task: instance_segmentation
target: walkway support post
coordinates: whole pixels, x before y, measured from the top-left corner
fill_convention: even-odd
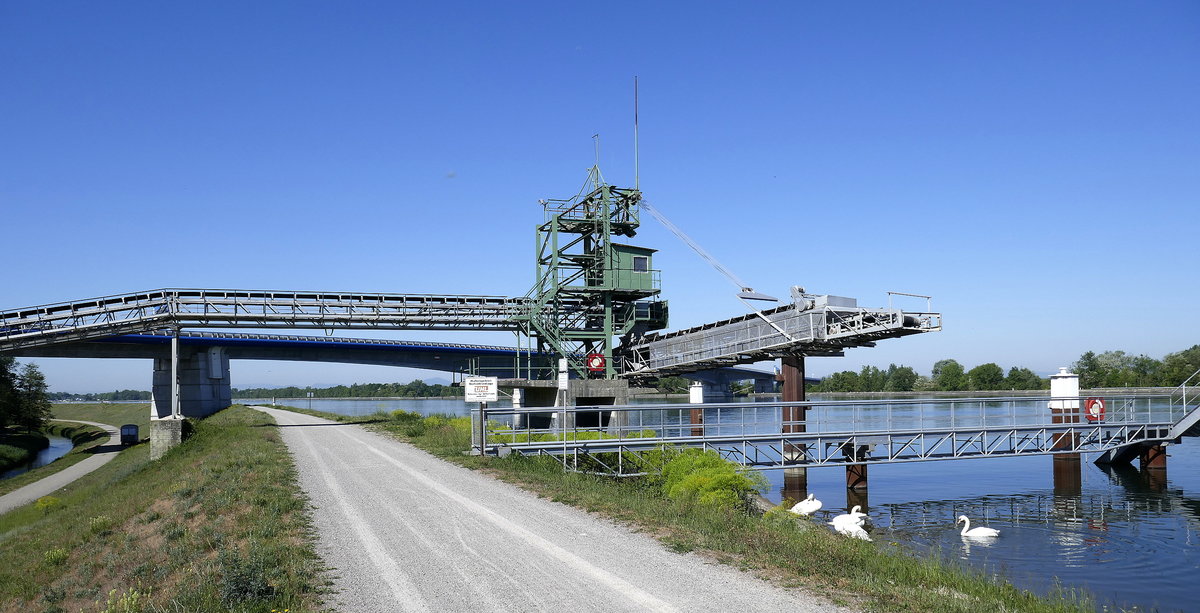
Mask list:
[[[704,408],[695,409],[690,409],[691,436],[704,436]],[[700,381],[693,381],[689,387],[689,402],[692,404],[704,404],[704,384]]]
[[[1080,422],[1080,387],[1078,374],[1071,373],[1064,367],[1050,377],[1051,393],[1052,399],[1049,403],[1052,424],[1073,424]],[[1078,491],[1081,485],[1081,467],[1080,454],[1076,453],[1054,454],[1052,472],[1055,489],[1067,492]],[[1055,433],[1053,437],[1053,449],[1077,449],[1077,433]]]
[[[804,355],[799,354],[781,358],[782,402],[800,402],[806,400]],[[784,468],[784,477],[783,498],[788,499],[800,500],[807,497],[807,469],[802,467]],[[805,432],[806,407],[782,407],[783,434]],[[784,460],[790,462],[804,461],[806,450],[804,446],[787,444],[783,448]]]
[[[1139,456],[1139,464],[1141,469],[1146,470],[1165,470],[1167,467],[1167,455],[1165,446],[1160,444],[1143,447],[1140,451]]]

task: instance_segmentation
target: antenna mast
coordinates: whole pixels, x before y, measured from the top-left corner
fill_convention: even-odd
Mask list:
[[[640,190],[639,175],[639,156],[638,133],[638,78],[635,74],[634,85],[635,102],[634,115],[634,132],[635,176],[635,190]]]

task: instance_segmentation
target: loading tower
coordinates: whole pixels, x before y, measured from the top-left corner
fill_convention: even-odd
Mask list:
[[[652,266],[653,249],[616,242],[615,237],[633,238],[640,224],[639,205],[643,196],[639,190],[612,186],[604,180],[597,165],[590,168],[587,181],[578,194],[566,200],[543,199],[544,220],[536,229],[536,283],[526,295],[527,309],[517,319],[538,352],[566,359],[570,369],[580,378],[616,378],[621,369],[614,362],[614,338],[666,328],[667,304],[657,298],[660,292],[660,272]]]

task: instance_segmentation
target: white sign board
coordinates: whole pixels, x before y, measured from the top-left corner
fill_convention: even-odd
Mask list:
[[[498,399],[498,377],[468,377],[463,380],[466,402],[496,402]]]
[[[567,360],[565,359],[559,359],[558,370],[557,388],[560,390],[569,390],[569,378]]]

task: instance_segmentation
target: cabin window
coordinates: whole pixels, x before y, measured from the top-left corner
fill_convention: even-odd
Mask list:
[[[649,268],[649,257],[645,256],[634,256],[632,259],[634,272],[648,272]]]

